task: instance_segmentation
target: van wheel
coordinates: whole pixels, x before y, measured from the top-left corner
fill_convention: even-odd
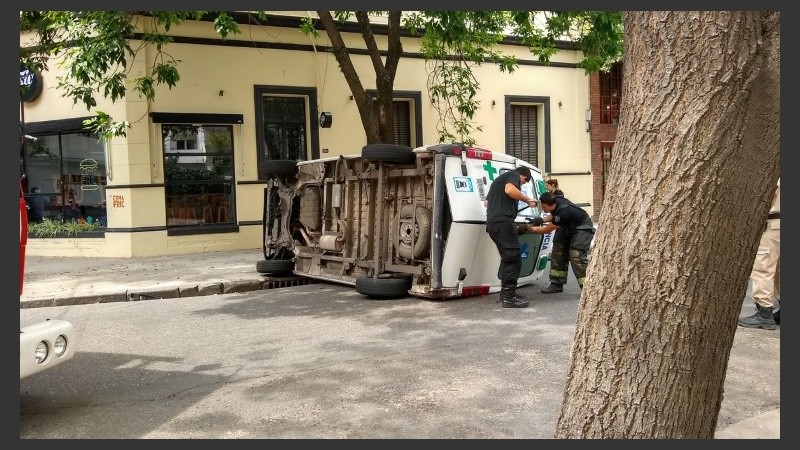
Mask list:
[[[291,273],[294,267],[294,262],[288,258],[287,260],[261,260],[257,262],[256,268],[258,272],[263,274],[267,273],[276,274],[280,274]]]
[[[355,289],[359,293],[368,297],[388,299],[389,298],[395,298],[406,297],[411,286],[411,282],[410,278],[375,278],[364,276],[356,279]]]
[[[264,162],[259,166],[259,170],[262,177],[269,178],[272,176],[291,175],[295,175],[298,173],[297,162],[296,160],[269,160]]]
[[[428,208],[406,204],[400,209],[395,218],[395,222],[394,245],[397,249],[400,256],[411,259],[421,259],[427,256],[430,251],[432,214]],[[412,237],[413,239],[413,249],[412,246]]]
[[[413,164],[417,158],[411,147],[392,144],[368,144],[362,148],[362,159],[378,162],[384,162],[398,164]]]

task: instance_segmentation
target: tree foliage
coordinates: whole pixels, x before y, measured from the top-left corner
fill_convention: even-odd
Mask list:
[[[501,72],[512,73],[518,66],[517,58],[499,51],[499,44],[510,37],[517,42],[527,45],[540,62],[549,64],[559,45],[573,45],[583,51],[583,58],[578,65],[588,73],[608,68],[622,57],[622,30],[621,13],[612,11],[423,11],[409,14],[406,25],[409,29],[420,30],[422,50],[428,65],[428,84],[429,94],[439,114],[438,130],[440,142],[457,140],[470,144],[474,143],[472,136],[474,130],[480,131],[482,127],[474,125],[473,118],[480,106],[477,95],[481,86],[473,74],[474,67],[487,63],[495,64]]]
[[[331,42],[334,54],[354,97],[368,142],[391,142],[393,138],[392,95],[395,76],[402,52],[401,33],[409,32],[420,38],[428,72],[428,92],[439,114],[437,129],[440,141],[459,141],[474,143],[474,132],[482,129],[472,121],[480,106],[477,96],[481,86],[471,72],[478,64],[495,64],[501,72],[513,72],[517,66],[517,59],[499,50],[499,44],[507,39],[527,45],[542,63],[548,63],[562,41],[581,49],[584,56],[579,65],[589,72],[603,69],[621,58],[622,50],[622,13],[611,11],[418,11],[317,11],[317,19],[303,19],[300,31],[316,34],[323,29]],[[59,60],[64,73],[59,79],[58,88],[65,97],[81,103],[91,110],[97,106],[97,96],[101,95],[113,102],[129,95],[126,85],[131,84],[133,93],[149,101],[154,100],[156,85],[174,86],[180,81],[179,62],[168,53],[171,28],[188,20],[209,20],[221,38],[242,32],[232,15],[226,12],[194,11],[21,11],[19,28],[34,40],[20,48],[21,65],[30,69],[46,69],[51,60]],[[343,24],[353,18],[357,24],[374,70],[374,80],[356,72],[340,31]],[[90,127],[106,137],[125,135],[129,122],[116,122],[106,113],[95,109],[96,117],[91,120]],[[149,45],[155,50],[154,62],[143,74],[133,75],[127,64]],[[387,48],[381,48],[376,41],[372,17],[386,16]],[[376,85],[377,122],[372,114],[373,103],[364,87]],[[250,13],[254,21],[266,24],[267,12]]]
[[[57,61],[64,74],[58,78],[57,88],[64,97],[72,99],[74,104],[81,103],[89,110],[96,108],[98,94],[114,102],[128,95],[126,83],[132,83],[134,93],[151,102],[155,97],[155,86],[163,84],[172,89],[179,81],[178,60],[170,56],[165,48],[172,40],[168,33],[173,26],[188,20],[198,20],[206,16],[206,11],[20,11],[20,33],[29,33],[34,42],[20,47],[21,66],[31,70],[47,70],[52,61]],[[128,122],[116,122],[106,112],[95,110],[97,116],[87,123],[88,127],[107,137],[125,135]],[[127,61],[134,59],[149,44],[155,49],[154,63],[145,74],[130,78],[131,72]],[[213,24],[216,31],[224,38],[230,33],[240,32],[236,23],[227,13],[215,13]]]

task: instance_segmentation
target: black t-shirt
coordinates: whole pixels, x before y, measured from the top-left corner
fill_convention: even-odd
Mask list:
[[[563,197],[556,197],[556,208],[551,212],[553,224],[564,228],[572,228],[593,230],[593,224],[590,216],[586,211],[579,207],[574,205],[571,201]]]
[[[488,202],[487,209],[487,222],[508,221],[514,221],[518,214],[517,209],[518,201],[505,194],[505,185],[510,182],[520,190],[520,174],[513,170],[499,175],[491,184],[486,198]]]

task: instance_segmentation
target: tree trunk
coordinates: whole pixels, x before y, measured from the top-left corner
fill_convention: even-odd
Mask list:
[[[359,77],[353,65],[347,48],[339,32],[337,24],[329,11],[316,11],[330,40],[334,55],[348,85],[349,86],[360,115],[367,139],[367,143],[379,143],[380,141],[377,126],[372,118],[371,100],[367,95]]]
[[[389,11],[388,16],[388,46],[384,64],[380,50],[375,40],[368,15],[366,11],[356,11],[355,16],[358,22],[375,74],[377,94],[378,117],[377,124],[372,114],[373,103],[371,97],[367,95],[359,76],[353,65],[347,48],[341,36],[336,22],[329,11],[316,11],[331,42],[333,53],[349,86],[360,115],[368,144],[379,143],[394,143],[393,104],[393,86],[397,68],[402,52],[402,46],[399,35],[401,11]]]
[[[555,434],[557,438],[713,438],[717,423],[729,356],[756,249],[768,212],[770,195],[779,176],[780,112],[780,13],[745,11],[637,11],[624,14],[625,44],[621,117],[605,202],[599,219],[594,252],[582,294],[563,403]]]

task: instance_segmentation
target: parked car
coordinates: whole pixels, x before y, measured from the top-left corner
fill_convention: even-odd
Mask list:
[[[540,170],[530,163],[506,154],[460,144],[440,144],[415,148],[385,144],[366,145],[359,154],[299,162],[284,160],[267,161],[259,168],[268,179],[264,194],[263,260],[256,262],[258,272],[273,275],[291,274],[355,286],[356,291],[369,297],[384,298],[412,296],[434,299],[446,299],[500,292],[500,281],[497,275],[500,259],[497,249],[485,230],[486,212],[484,201],[492,181],[500,174],[520,166],[530,167],[533,180],[522,187],[530,197],[546,191]],[[552,236],[529,233],[519,236],[523,262],[519,280],[520,286],[532,283],[544,274],[551,248]],[[532,209],[520,202],[519,223],[542,214],[538,207]]]
[[[56,366],[72,358],[75,345],[73,324],[65,320],[47,319],[47,320],[24,327],[20,329],[20,379]],[[20,183],[20,199],[19,203],[20,215],[20,294],[22,294],[24,281],[25,255],[27,239],[27,208],[22,187]]]

